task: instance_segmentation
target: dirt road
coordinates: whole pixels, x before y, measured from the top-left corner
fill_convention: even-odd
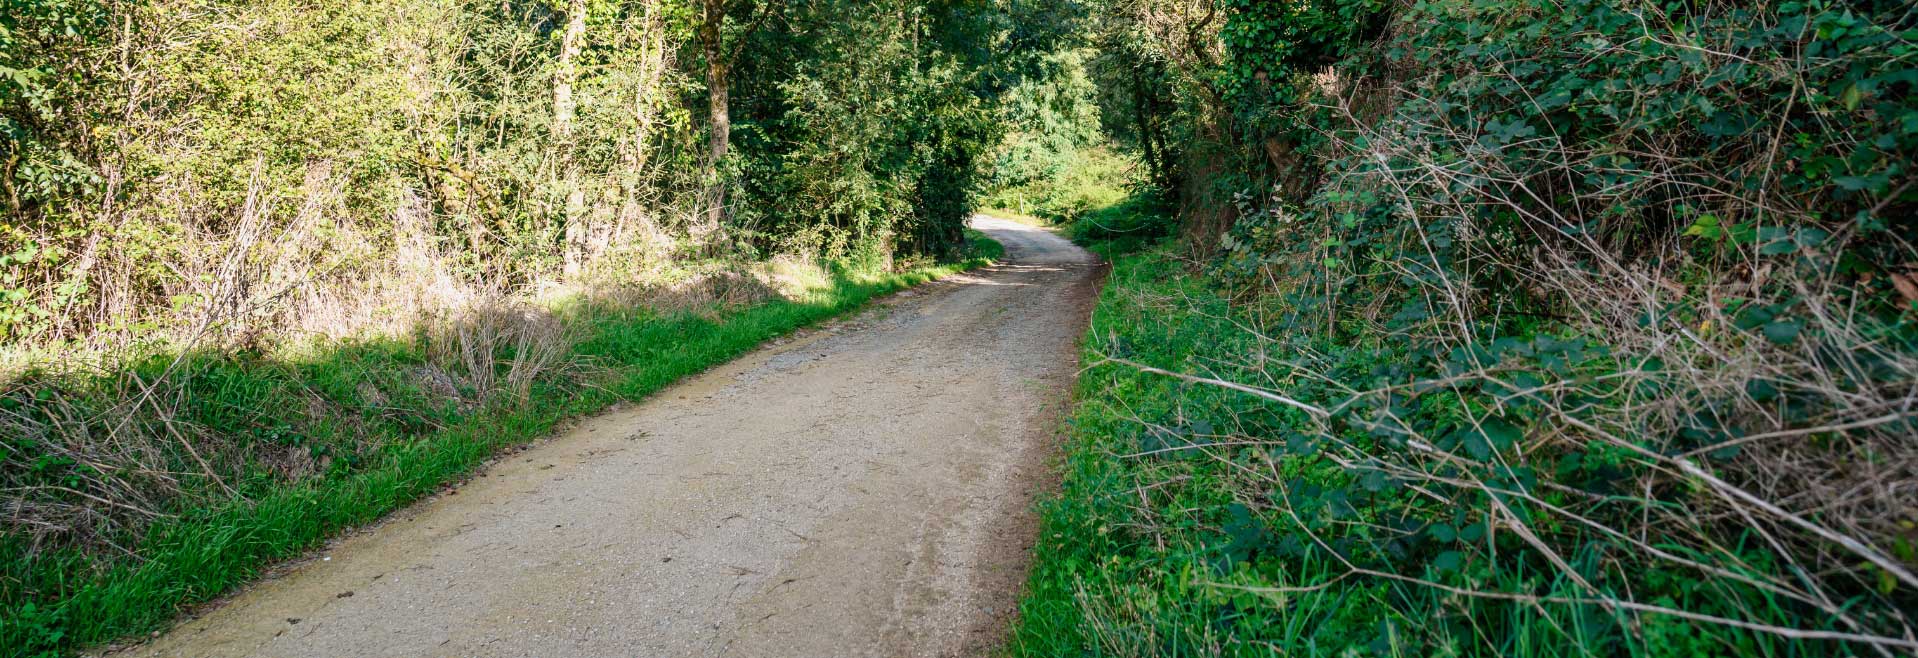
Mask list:
[[[1009,247],[1004,264],[902,293],[857,317],[811,331],[670,388],[644,402],[590,419],[543,444],[504,459],[463,485],[337,544],[129,653],[144,656],[782,656],[945,656],[986,654],[1001,641],[1023,580],[1035,531],[1031,499],[1049,479],[1042,466],[1055,447],[1058,418],[1096,285],[1094,259],[1059,237],[1011,222],[979,217],[974,224]]]

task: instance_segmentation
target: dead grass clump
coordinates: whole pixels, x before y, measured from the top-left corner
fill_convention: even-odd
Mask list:
[[[430,381],[444,377],[436,388],[448,384],[461,398],[474,405],[484,404],[504,397],[517,403],[527,400],[534,382],[563,364],[572,346],[572,339],[561,321],[549,312],[526,305],[494,299],[462,309],[448,318],[428,323],[426,329],[427,359],[437,373],[422,380]]]
[[[643,309],[649,312],[668,314],[686,312],[711,315],[724,310],[746,306],[777,297],[791,297],[778,275],[776,266],[763,263],[718,263],[696,268],[656,272],[650,278],[592,281],[579,286],[558,289],[548,295],[557,299],[576,298],[593,308],[610,309]]]
[[[135,373],[50,373],[45,371],[14,378],[0,385],[0,449],[0,506],[7,535],[27,538],[28,550],[76,544],[106,545],[125,551],[112,540],[145,522],[169,516],[175,497],[211,485],[217,490],[227,487],[223,476],[230,473],[232,443],[176,418],[181,391],[169,378],[144,379]]]

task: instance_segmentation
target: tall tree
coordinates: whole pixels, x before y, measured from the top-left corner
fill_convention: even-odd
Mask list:
[[[733,62],[743,45],[773,11],[779,0],[702,0],[702,15],[697,34],[706,58],[710,125],[707,175],[708,231],[718,228],[725,214],[725,185],[721,178],[719,168],[730,148],[731,117],[730,112],[730,75]],[[728,41],[725,28],[729,15],[746,12],[750,17],[739,32]]]
[[[576,275],[581,267],[585,231],[583,226],[585,202],[579,174],[579,163],[573,152],[576,110],[573,88],[578,76],[578,59],[585,41],[587,0],[570,0],[566,11],[567,23],[562,36],[554,84],[553,109],[553,132],[556,145],[562,154],[563,186],[567,193],[564,205],[562,261],[564,273],[569,276]]]

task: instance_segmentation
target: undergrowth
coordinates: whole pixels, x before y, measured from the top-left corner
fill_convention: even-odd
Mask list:
[[[1130,111],[1132,144],[1179,215],[1176,246],[1120,260],[1095,320],[1065,495],[1048,510],[1050,528],[1019,645],[1027,654],[1680,655],[1910,655],[1918,649],[1918,511],[1910,505],[1918,470],[1918,247],[1911,243],[1918,134],[1916,22],[1909,2],[1305,1],[1100,2],[1091,40],[1124,67],[1100,69],[1106,107]]]
[[[248,352],[193,352],[153,356],[107,374],[78,376],[31,372],[0,387],[0,418],[60,432],[57,436],[7,436],[9,486],[42,489],[40,498],[16,496],[9,515],[17,522],[30,517],[34,503],[70,511],[42,523],[70,522],[65,533],[15,523],[0,541],[0,656],[52,656],[164,626],[181,607],[208,600],[248,581],[275,561],[300,554],[344,530],[370,522],[472,472],[500,451],[542,436],[561,422],[624,400],[635,400],[797,328],[859,308],[874,297],[987,263],[1003,254],[1003,246],[972,231],[969,260],[874,274],[837,270],[791,294],[757,301],[664,311],[597,300],[568,305],[557,313],[564,350],[523,381],[513,382],[528,356],[524,330],[492,331],[513,323],[466,318],[410,335],[332,344],[295,355]],[[158,456],[148,472],[67,458],[79,449],[35,442],[72,436],[150,440],[134,449]]]
[[[1273,321],[1259,306],[1232,299],[1216,279],[1181,258],[1176,242],[1136,249],[1106,240],[1088,245],[1115,261],[1093,316],[1065,452],[1063,490],[1042,505],[1043,529],[1013,645],[1015,655],[1209,656],[1222,655],[1565,655],[1849,655],[1863,646],[1818,638],[1795,638],[1657,612],[1596,606],[1575,580],[1582,573],[1604,587],[1630,587],[1632,598],[1675,610],[1779,627],[1822,626],[1840,635],[1848,628],[1762,587],[1692,576],[1688,568],[1653,563],[1629,574],[1605,572],[1602,559],[1624,548],[1599,545],[1566,556],[1577,568],[1569,575],[1532,564],[1522,532],[1469,508],[1437,504],[1412,481],[1377,464],[1361,465],[1315,427],[1315,414],[1260,393],[1282,390],[1322,405],[1334,391],[1306,383],[1314,377],[1274,373],[1259,355],[1316,354],[1325,379],[1404,368],[1417,358],[1387,335],[1338,344],[1322,339],[1289,340],[1260,332]],[[1602,487],[1575,470],[1516,474],[1534,486]],[[1756,565],[1772,559],[1759,544],[1729,547]],[[1571,530],[1543,515],[1527,516],[1555,535]],[[1513,599],[1472,596],[1473,591],[1525,591]],[[1559,345],[1549,332],[1529,336],[1532,345]],[[1224,381],[1250,383],[1248,391],[1220,386]],[[1355,445],[1377,440],[1348,434]],[[1519,510],[1529,501],[1508,493]],[[1596,451],[1590,468],[1605,470]]]

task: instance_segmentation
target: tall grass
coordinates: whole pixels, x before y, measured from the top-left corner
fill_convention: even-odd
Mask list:
[[[0,421],[54,429],[40,437],[69,443],[30,445],[8,438],[9,525],[0,545],[0,656],[50,656],[164,626],[182,606],[208,600],[250,580],[271,563],[301,553],[345,529],[365,524],[474,471],[500,450],[539,437],[563,420],[646,395],[689,375],[747,352],[765,340],[857,308],[877,296],[984,264],[1003,252],[998,244],[974,232],[970,259],[885,273],[834,271],[796,282],[785,294],[746,303],[709,302],[681,308],[625,305],[616,297],[585,298],[542,320],[515,311],[481,309],[409,335],[334,344],[297,354],[222,352],[170,354],[87,376],[39,371],[9,383],[0,399]],[[65,455],[100,455],[72,441],[145,442],[121,448],[145,458],[94,467]]]

